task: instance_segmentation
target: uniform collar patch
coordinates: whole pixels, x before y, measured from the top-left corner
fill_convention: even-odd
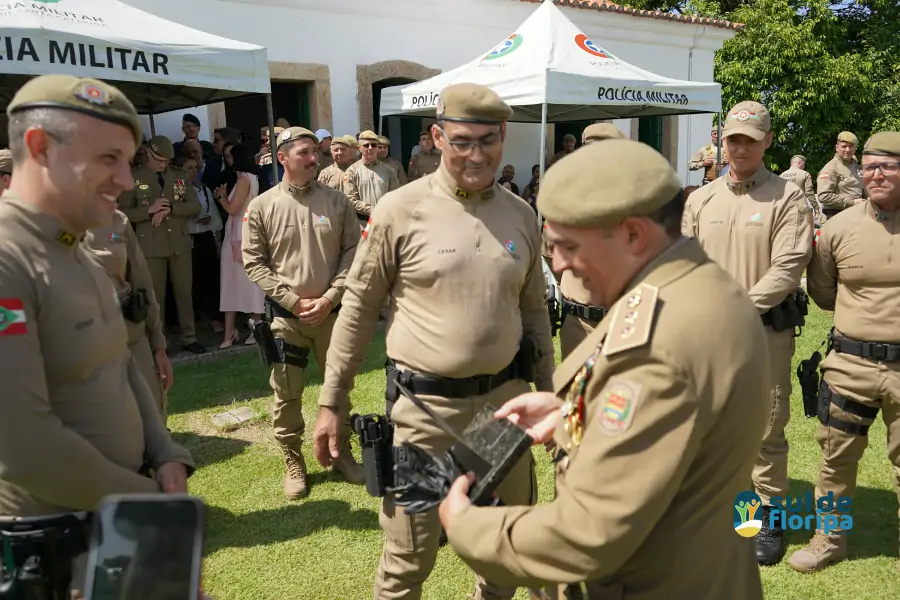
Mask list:
[[[71,247],[77,243],[78,239],[75,235],[69,232],[64,230],[60,230],[56,236],[57,241],[66,246]]]

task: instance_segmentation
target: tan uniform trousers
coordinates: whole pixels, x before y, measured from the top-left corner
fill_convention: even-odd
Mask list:
[[[770,504],[773,496],[786,496],[788,489],[788,443],[785,436],[785,428],[790,418],[790,403],[792,384],[792,359],[795,348],[795,341],[792,330],[775,333],[767,326],[767,334],[771,373],[773,378],[770,399],[770,412],[759,454],[752,472],[752,480],[756,491],[764,505]]]
[[[187,345],[197,341],[194,318],[192,294],[192,260],[191,251],[167,258],[145,258],[151,275],[157,301],[160,307],[161,315],[164,321],[166,302],[166,287],[167,275],[171,277],[172,285],[183,344]]]
[[[595,329],[596,325],[582,319],[571,314],[567,314],[559,333],[561,356],[563,360]]]
[[[293,365],[275,363],[269,380],[275,396],[275,402],[272,410],[275,437],[278,442],[300,453],[305,427],[305,422],[302,410],[302,397],[305,386],[305,369]],[[273,335],[299,348],[309,349],[324,374],[327,352],[337,315],[333,311],[322,324],[314,327],[302,324],[298,320],[275,317],[271,325]],[[343,433],[343,441],[349,438],[349,428],[346,424]]]
[[[434,567],[438,550],[441,526],[436,509],[422,514],[409,516],[404,514],[403,507],[396,506],[390,496],[385,496],[379,520],[385,535],[385,543],[375,581],[374,600],[419,600],[422,596],[422,586]],[[402,395],[393,407],[391,416],[394,424],[394,444],[398,445],[407,440],[434,455],[449,449],[454,440],[448,436],[421,410]],[[528,383],[515,379],[482,396],[454,399],[431,396],[421,396],[436,412],[447,420],[460,433],[487,403],[498,409],[504,402],[531,389]],[[506,505],[531,505],[536,503],[537,493],[532,453],[528,452],[498,488],[498,495]],[[477,576],[475,600],[511,599],[515,593],[515,589],[494,586]]]
[[[834,393],[866,406],[881,410],[887,431],[887,443],[888,457],[893,467],[895,491],[900,502],[900,362],[879,362],[843,353],[831,352],[822,363],[823,378]],[[818,498],[833,492],[835,499],[839,496],[854,497],[857,485],[858,465],[868,444],[868,437],[849,434],[838,429],[820,424],[816,436],[823,456],[814,496]],[[832,404],[828,413],[837,419],[863,425],[870,425],[875,421],[846,412]]]
[[[164,391],[156,366],[149,340],[144,334],[133,340],[129,336],[129,347],[139,371],[146,381],[150,390],[153,394],[164,424],[167,424],[167,395]],[[143,328],[143,324],[134,324],[127,322],[129,326],[137,325]]]

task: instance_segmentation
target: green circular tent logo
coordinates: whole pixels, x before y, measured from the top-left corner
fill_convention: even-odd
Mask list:
[[[489,54],[485,56],[483,60],[492,60],[502,58],[507,56],[516,50],[523,43],[523,37],[518,34],[513,34],[503,42],[494,48]]]

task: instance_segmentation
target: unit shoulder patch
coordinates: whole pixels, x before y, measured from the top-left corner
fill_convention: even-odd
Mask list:
[[[638,382],[621,378],[611,378],[600,392],[598,409],[596,414],[601,430],[608,435],[614,436],[626,432],[631,424],[641,396],[642,384]]]
[[[604,356],[609,356],[646,345],[650,340],[658,302],[659,288],[649,284],[643,283],[628,292],[615,305],[604,347],[602,352]]]

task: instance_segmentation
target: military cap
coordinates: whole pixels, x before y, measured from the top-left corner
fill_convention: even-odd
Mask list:
[[[492,90],[486,86],[470,83],[461,83],[448,86],[442,90],[436,108],[436,115],[439,120],[483,124],[498,124],[508,121],[513,115],[513,110]]]
[[[391,144],[390,139],[385,136],[378,136],[379,140],[379,144],[390,146]]]
[[[82,78],[66,75],[46,75],[32,79],[20,88],[7,107],[7,115],[11,116],[19,111],[37,108],[54,108],[71,110],[127,127],[132,131],[136,145],[140,145],[142,137],[140,121],[136,110],[130,100],[116,87],[96,79]]]
[[[331,146],[338,145],[351,146],[347,138],[349,136],[341,136],[339,137],[333,137],[331,142]]]
[[[150,139],[147,146],[156,154],[162,157],[162,158],[171,160],[174,156],[174,147],[172,142],[166,136],[159,135]]]
[[[791,159],[791,161],[798,160],[805,162],[803,163],[807,162],[807,160],[805,156],[801,155],[794,155]]]
[[[837,141],[841,143],[841,141],[850,143],[855,146],[859,145],[858,144],[858,139],[856,135],[848,131],[844,131],[839,133],[837,137]]]
[[[599,123],[591,125],[584,129],[582,136],[583,142],[586,143],[610,139],[628,139],[626,135],[617,127],[609,123]]]
[[[562,159],[544,175],[537,201],[538,210],[547,219],[565,226],[584,228],[612,226],[629,217],[648,215],[672,201],[682,188],[680,180],[666,158],[646,144],[626,139],[610,139],[602,143],[588,144]]]
[[[750,101],[745,101],[737,104],[728,112],[723,129],[723,137],[728,137],[734,135],[745,135],[757,141],[762,141],[771,129],[771,119],[768,111],[761,103]]]
[[[282,131],[278,136],[276,147],[277,150],[284,144],[290,141],[300,139],[305,137],[313,140],[318,145],[320,141],[313,132],[305,128],[295,126],[284,129]]]
[[[182,118],[182,121],[191,123],[197,126],[201,125],[199,118],[194,115],[190,113],[185,113]]]
[[[574,134],[568,133],[563,136],[563,141],[571,140],[572,141],[577,141],[577,140]]]
[[[711,128],[711,133],[718,133],[718,127],[717,125],[713,125]]]
[[[367,130],[360,133],[358,137],[358,141],[367,140],[379,142],[379,136],[371,130]]]
[[[352,148],[358,148],[359,144],[358,140],[353,136],[348,134],[348,135],[342,136],[341,140],[342,139],[346,141],[344,142]]]
[[[900,132],[890,131],[885,131],[876,133],[870,137],[866,143],[862,153],[864,155],[881,155],[900,156]]]
[[[12,154],[9,149],[0,149],[0,174],[11,174],[13,169]]]
[[[280,118],[276,120],[275,125],[276,125],[283,128],[283,129],[287,129],[291,127],[288,121],[284,118]]]

